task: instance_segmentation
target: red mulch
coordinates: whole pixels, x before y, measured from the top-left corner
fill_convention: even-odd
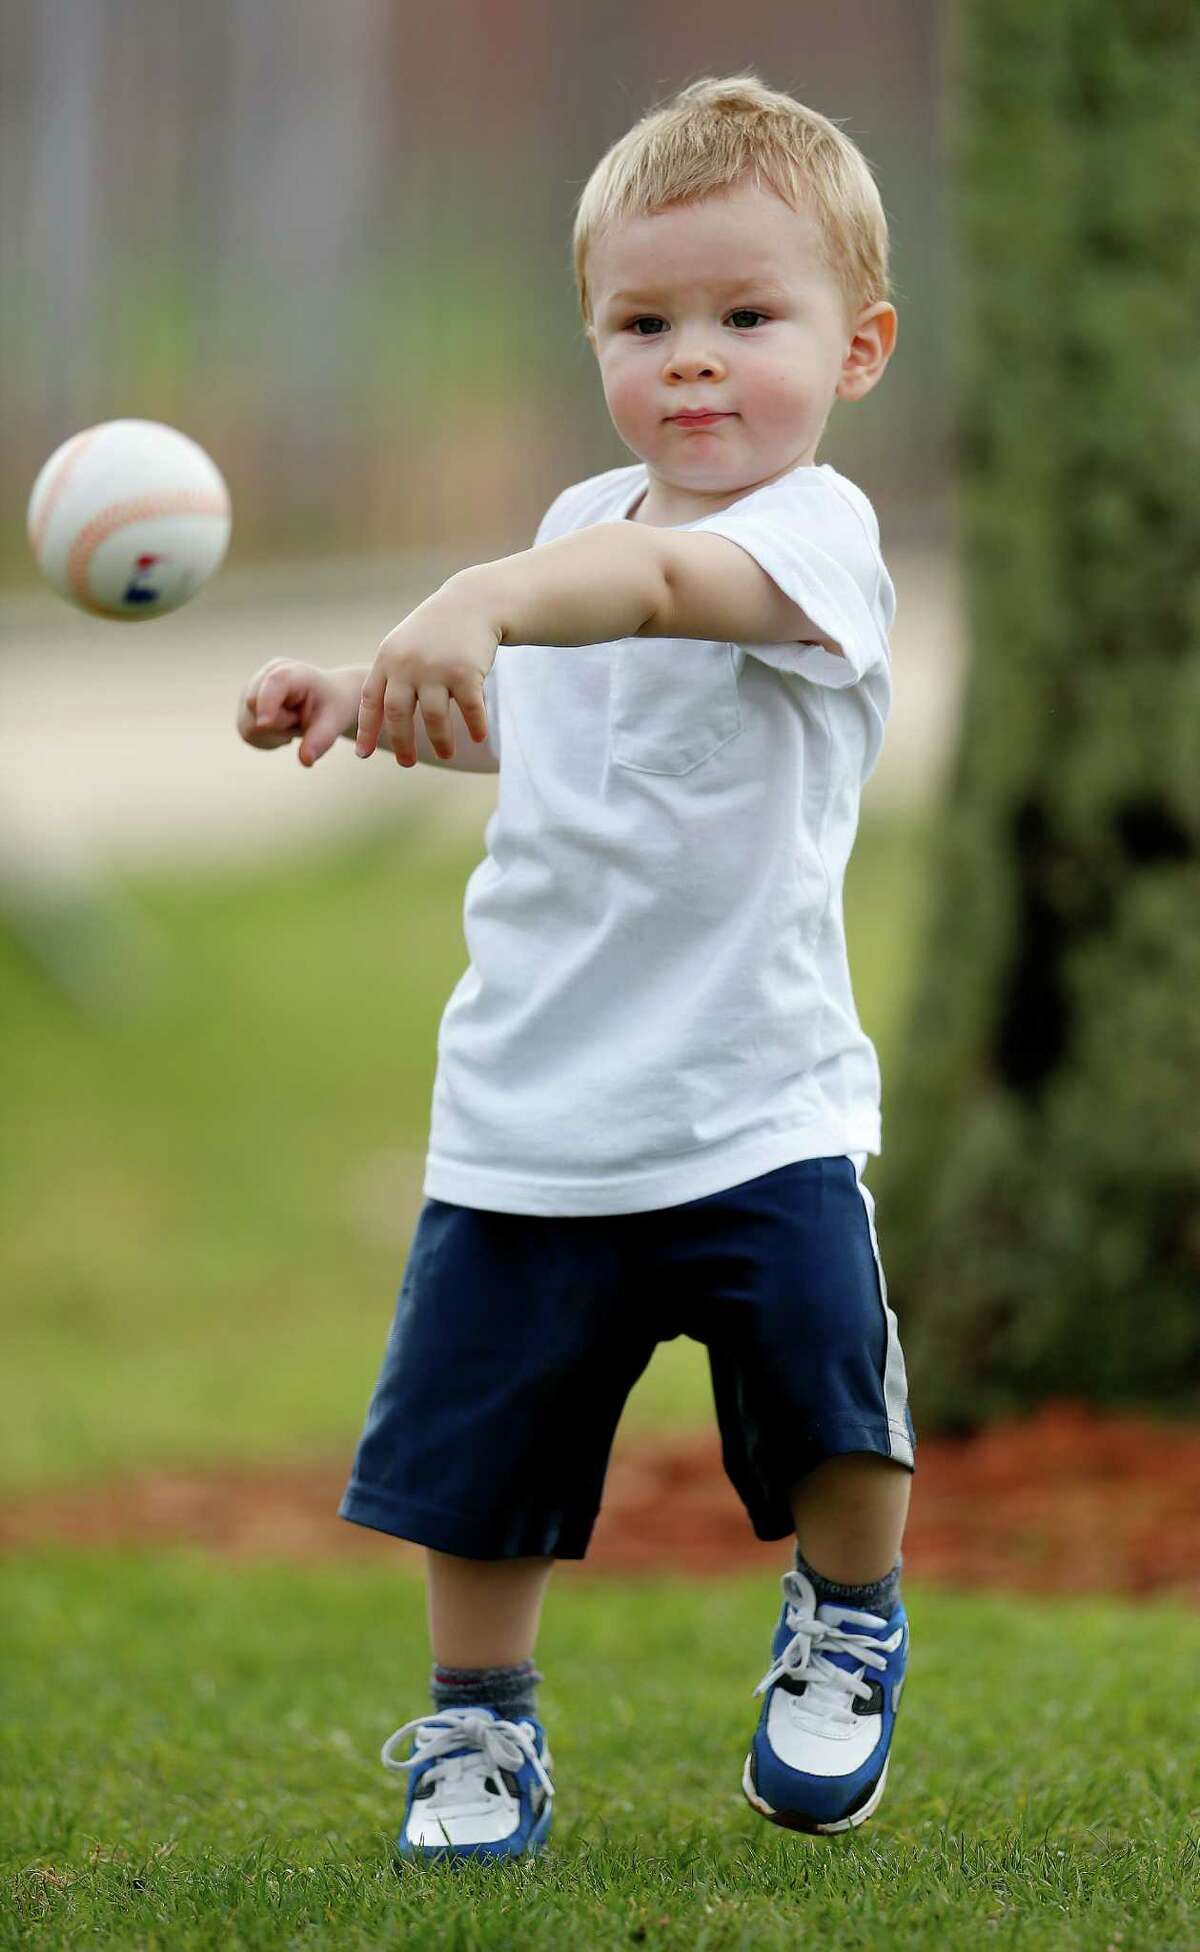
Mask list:
[[[1059,1401],[1029,1417],[965,1439],[920,1439],[904,1553],[905,1570],[914,1580],[963,1588],[1002,1587],[1036,1593],[1162,1594],[1200,1606],[1200,1428],[1095,1412],[1083,1405]],[[56,1540],[79,1543],[194,1544],[227,1559],[420,1561],[419,1549],[343,1521],[335,1515],[351,1462],[349,1452],[333,1459],[197,1470],[165,1468],[95,1486],[14,1496],[0,1512],[0,1552]],[[777,1571],[787,1558],[785,1544],[757,1541],[723,1472],[715,1433],[619,1439],[610,1467],[603,1509],[582,1571],[624,1575],[669,1572],[705,1577],[759,1567]]]

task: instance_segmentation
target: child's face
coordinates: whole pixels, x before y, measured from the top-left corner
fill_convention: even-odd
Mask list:
[[[812,461],[834,398],[858,398],[877,382],[893,346],[896,314],[889,304],[872,305],[853,325],[845,321],[841,291],[822,258],[814,220],[747,182],[724,194],[626,221],[594,241],[587,268],[593,323],[587,334],[599,363],[608,408],[621,439],[648,464],[655,506],[680,512],[722,497],[734,497]],[[689,428],[672,417],[698,407],[725,417]]]

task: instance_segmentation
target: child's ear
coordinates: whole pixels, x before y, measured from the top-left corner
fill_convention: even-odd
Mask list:
[[[857,321],[844,359],[840,378],[836,390],[836,397],[849,401],[860,399],[876,385],[889,361],[896,343],[898,320],[896,309],[889,303],[881,302],[863,311]]]

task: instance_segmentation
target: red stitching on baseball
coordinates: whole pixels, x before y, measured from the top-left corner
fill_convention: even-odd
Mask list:
[[[96,614],[111,615],[115,613],[96,602],[87,588],[87,577],[92,557],[99,546],[120,528],[136,521],[177,514],[229,517],[229,496],[210,492],[180,490],[167,495],[149,496],[132,501],[110,505],[82,529],[73,544],[67,562],[67,578],[73,593],[82,606]]]
[[[50,519],[77,464],[102,429],[99,426],[83,431],[67,443],[58,471],[51,479],[44,492],[41,507],[30,530],[30,543],[35,558],[40,564],[42,548]]]

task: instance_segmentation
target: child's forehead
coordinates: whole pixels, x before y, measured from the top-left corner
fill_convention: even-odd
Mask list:
[[[808,215],[787,205],[773,193],[747,190],[669,206],[659,211],[614,219],[594,241],[591,253],[593,280],[616,293],[630,284],[728,286],[766,278],[787,282],[814,266],[819,256],[819,240]]]

